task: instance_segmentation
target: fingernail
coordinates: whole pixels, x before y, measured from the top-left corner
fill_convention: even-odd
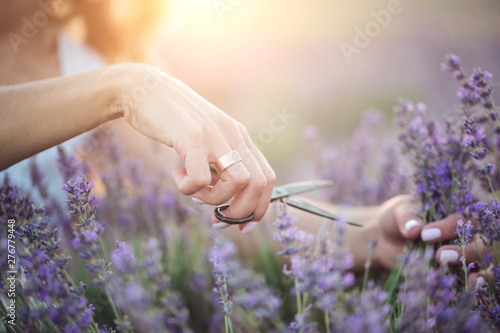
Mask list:
[[[438,228],[430,228],[422,230],[421,235],[421,239],[424,241],[431,241],[440,238],[442,234],[440,229]]]
[[[480,276],[479,276],[476,281],[476,284],[475,289],[477,290],[481,288],[482,286],[486,284],[486,281],[484,277]]]
[[[451,250],[442,250],[440,254],[440,260],[439,258],[440,263],[445,264],[445,263],[454,262],[458,260],[459,259],[459,255],[457,251]]]
[[[421,222],[415,219],[414,219],[407,221],[405,225],[405,230],[408,232],[415,227],[416,227],[421,225]]]
[[[196,203],[199,204],[206,204],[205,202],[197,198],[193,197],[191,197],[191,200]]]
[[[242,234],[248,234],[253,231],[258,223],[258,222],[253,221],[255,222],[250,222],[246,224],[244,228],[242,230]]]
[[[230,224],[223,222],[218,222],[211,225],[213,226],[213,227],[218,229],[222,229],[226,228],[230,226]]]

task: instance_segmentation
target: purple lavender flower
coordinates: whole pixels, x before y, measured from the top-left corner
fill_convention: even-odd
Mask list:
[[[274,224],[281,230],[276,232],[274,237],[287,247],[283,253],[289,255],[291,264],[289,270],[286,263],[283,270],[285,275],[295,280],[295,288],[291,290],[297,299],[297,314],[289,329],[293,331],[303,331],[314,330],[313,324],[309,322],[308,304],[304,303],[306,298],[311,297],[309,306],[313,305],[324,312],[327,317],[335,318],[339,322],[343,320],[338,314],[342,309],[338,302],[340,293],[341,294],[354,283],[354,274],[349,271],[355,265],[351,254],[346,251],[344,241],[345,223],[341,221],[336,223],[336,228],[333,242],[329,240],[328,235],[322,234],[318,237],[317,248],[312,248],[314,237],[308,234],[302,233],[289,223],[290,219],[286,211],[286,204],[281,204],[281,214]]]
[[[108,263],[99,257],[102,250],[99,240],[100,236],[104,230],[103,226],[95,220],[96,205],[95,204],[95,197],[90,193],[94,186],[94,182],[88,182],[82,175],[72,177],[62,188],[68,193],[68,201],[71,211],[75,218],[74,238],[72,242],[73,248],[77,251],[79,256],[87,260],[87,268],[94,277],[91,281],[97,285],[105,285],[111,277]]]
[[[263,277],[248,269],[242,268],[239,262],[233,262],[233,267],[231,267],[232,274],[228,286],[229,291],[232,295],[232,300],[237,304],[262,325],[276,320],[276,316],[279,312],[280,307],[282,303],[281,299],[268,287]]]
[[[228,280],[230,279],[229,270],[230,260],[234,257],[236,249],[235,245],[231,242],[227,240],[219,242],[212,247],[209,254],[209,259],[213,266],[213,274],[215,289],[214,287],[214,292],[217,296],[216,301],[221,308],[226,317],[229,317],[232,311],[232,303],[229,299],[229,295],[227,290]]]
[[[125,242],[120,242],[122,243],[117,243],[116,248],[113,252],[111,256],[111,261],[114,267],[120,272],[124,274],[134,274],[136,271],[135,263],[136,259],[132,250]]]
[[[159,241],[155,238],[150,238],[142,249],[143,260],[137,260],[131,250],[125,242],[119,243],[117,249],[113,252],[112,261],[121,274],[114,277],[109,284],[109,288],[118,308],[125,314],[131,327],[146,331],[156,332],[166,330],[170,332],[181,332],[185,333],[192,332],[189,323],[189,313],[180,294],[172,288],[168,274],[163,271],[163,254],[159,247]],[[146,276],[141,278],[142,274],[134,274],[144,269]],[[130,265],[126,260],[134,262]]]
[[[469,158],[468,149],[462,144],[463,140],[462,134],[458,131],[448,122],[442,127],[436,123],[428,120],[424,112],[418,109],[409,101],[399,100],[395,111],[401,131],[399,138],[414,170],[412,177],[415,184],[415,197],[421,201],[421,213],[425,221],[433,221],[441,219],[450,214],[458,212],[467,215],[467,208],[473,203],[474,197],[468,189],[470,185],[467,175],[470,170],[468,164]]]
[[[17,326],[28,332],[52,329],[60,331],[86,332],[93,321],[93,306],[87,306],[87,301],[83,295],[85,285],[77,286],[68,280],[65,269],[68,259],[61,251],[57,236],[57,230],[49,226],[50,219],[46,216],[44,210],[35,208],[28,197],[19,195],[18,189],[6,183],[0,189],[0,222],[1,234],[6,234],[7,219],[15,217],[16,223],[15,241],[17,246],[17,279],[22,282],[17,285],[18,291],[17,304],[21,305]],[[29,306],[36,303],[40,305],[35,307]]]
[[[311,310],[312,306],[310,304],[304,309],[303,313],[299,313],[295,315],[294,320],[289,326],[288,332],[292,333],[296,333],[300,332],[309,333],[317,332],[317,325],[315,322],[311,322]]]
[[[490,327],[496,328],[497,332],[500,328],[500,306],[497,297],[488,283],[482,285],[477,292],[478,298],[476,303],[475,308],[479,313],[475,313],[476,317],[479,317],[481,323],[486,326],[486,323],[481,319],[485,318],[487,323],[489,324],[488,330],[485,329],[484,331],[492,331]],[[483,318],[480,318],[479,314],[481,314]]]
[[[389,324],[388,315],[391,308],[390,304],[386,304],[387,297],[387,293],[382,290],[371,281],[368,285],[368,289],[360,299],[353,313],[347,315],[346,318],[341,321],[337,321],[338,325],[336,331],[341,332],[366,332],[383,333],[389,331]],[[377,308],[377,312],[373,310]]]
[[[459,245],[462,250],[466,249],[471,240],[472,234],[472,223],[473,222],[469,221],[465,224],[461,219],[457,223],[456,234],[458,235],[458,239],[454,241],[456,242],[455,243]]]
[[[471,211],[475,213],[479,222],[479,226],[476,231],[478,232],[485,245],[491,246],[496,241],[500,240],[500,204],[496,199],[491,199],[490,203],[478,202],[471,207]]]

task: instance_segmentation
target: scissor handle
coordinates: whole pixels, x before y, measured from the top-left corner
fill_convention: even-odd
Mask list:
[[[217,206],[214,211],[214,215],[219,221],[224,222],[229,224],[233,224],[237,225],[238,224],[242,224],[250,222],[254,220],[255,216],[253,213],[249,216],[245,218],[238,219],[234,219],[226,216],[222,214],[222,211],[226,209],[231,205],[227,204],[224,204],[226,205]]]

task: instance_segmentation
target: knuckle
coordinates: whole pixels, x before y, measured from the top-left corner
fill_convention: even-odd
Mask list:
[[[202,141],[203,137],[203,127],[197,124],[192,124],[188,126],[183,127],[185,128],[185,135],[189,138],[191,142],[198,142]]]
[[[257,193],[261,194],[265,191],[266,187],[267,189],[268,181],[263,173],[260,175],[252,178],[253,187]]]
[[[239,187],[243,187],[248,185],[251,181],[251,177],[249,172],[245,170],[241,175],[239,175],[235,178],[235,182]]]
[[[206,187],[210,184],[211,180],[211,179],[210,175],[197,175],[192,177],[191,183],[190,185],[198,190]]]
[[[243,163],[236,163],[230,168],[232,168],[230,174],[231,181],[238,185],[239,187],[243,187],[247,185],[251,182],[251,175],[250,173]]]
[[[265,171],[265,175],[267,180],[267,185],[272,186],[274,186],[276,182],[276,175],[274,171],[275,170],[269,169]]]
[[[246,135],[244,136],[248,136],[248,131],[244,125],[239,122],[236,122],[237,127],[241,134]]]

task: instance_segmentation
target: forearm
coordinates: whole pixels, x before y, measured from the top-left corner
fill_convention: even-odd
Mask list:
[[[106,68],[71,76],[51,79],[11,86],[0,86],[0,171],[26,158],[92,129],[120,114],[110,112],[110,108],[124,83],[120,70],[117,66],[111,66]]]
[[[335,213],[357,222],[363,224],[363,227],[358,227],[347,225],[344,240],[345,245],[347,249],[354,257],[354,265],[353,270],[356,272],[362,272],[367,258],[367,254],[366,250],[372,238],[378,238],[380,231],[378,227],[378,219],[380,212],[378,206],[365,207],[345,206],[341,206],[319,201],[314,201],[303,198],[301,198],[321,208]],[[277,229],[270,225],[270,223],[266,223],[256,232],[249,235],[242,235],[235,226],[223,230],[224,234],[231,239],[243,249],[245,254],[253,253],[255,248],[262,245],[266,241],[272,244],[276,252],[283,250],[283,245],[272,239],[272,235]],[[299,229],[311,234],[316,235],[320,232],[323,225],[328,220],[322,217],[317,216],[289,206],[287,209],[290,216],[296,216],[297,220],[296,225]],[[267,215],[267,221],[274,221],[279,213],[276,206],[272,206]],[[336,226],[336,221],[330,227],[330,238],[335,238]],[[371,267],[375,269],[381,267],[375,257]]]

